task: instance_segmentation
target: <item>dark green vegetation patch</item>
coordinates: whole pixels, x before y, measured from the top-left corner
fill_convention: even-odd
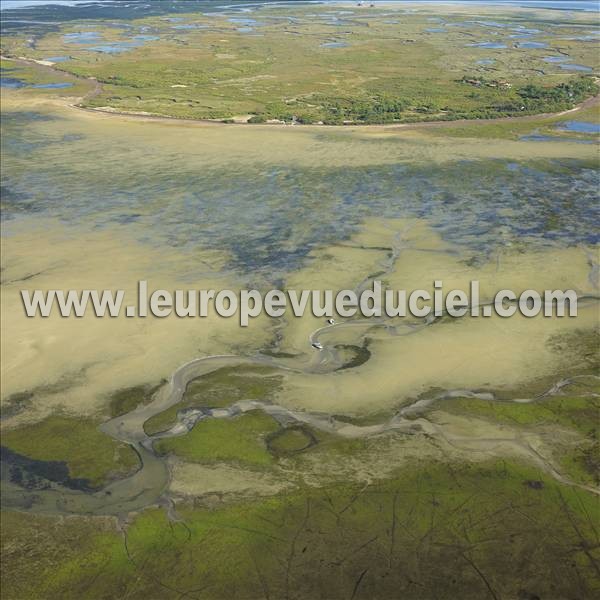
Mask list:
[[[2,445],[9,451],[4,456],[15,469],[24,472],[15,475],[26,481],[29,477],[27,473],[54,481],[72,482],[75,487],[84,487],[98,488],[112,478],[126,475],[139,466],[139,460],[136,453],[127,445],[115,441],[98,430],[96,421],[64,416],[52,416],[32,425],[28,425],[2,432]]]
[[[560,485],[531,468],[505,462],[474,466],[425,464],[399,473],[393,480],[368,485],[331,487],[214,508],[178,506],[179,522],[169,522],[163,509],[146,510],[121,535],[103,519],[75,517],[64,520],[11,513],[3,514],[2,541],[3,597],[9,600],[28,598],[62,599],[127,597],[132,600],[192,598],[218,600],[225,598],[382,599],[421,600],[425,598],[476,600],[487,598],[593,598],[600,590],[598,558],[597,501],[593,495]]]

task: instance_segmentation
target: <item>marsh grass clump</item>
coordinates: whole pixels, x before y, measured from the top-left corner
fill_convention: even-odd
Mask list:
[[[73,482],[74,487],[98,488],[114,478],[126,476],[139,466],[138,455],[127,445],[115,441],[98,430],[99,421],[58,415],[49,417],[37,423],[8,430],[2,432],[2,446],[8,450],[7,455],[20,470],[52,481]]]
[[[273,462],[273,456],[268,452],[266,439],[268,435],[276,431],[279,427],[275,420],[261,411],[251,411],[229,419],[216,419],[200,420],[186,436],[169,438],[160,440],[155,443],[155,449],[160,455],[173,454],[182,459],[191,462],[231,462],[249,466],[260,467],[270,466]]]
[[[156,386],[142,385],[134,386],[122,389],[115,392],[110,396],[109,410],[111,419],[133,411],[137,406],[150,402],[154,394],[167,380],[163,380],[160,384]]]

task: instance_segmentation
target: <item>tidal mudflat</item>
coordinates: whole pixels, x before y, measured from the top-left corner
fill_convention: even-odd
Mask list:
[[[598,106],[590,101],[578,112],[492,122],[330,127],[193,122],[82,110],[82,99],[95,90],[95,83],[47,65],[5,58],[6,75],[26,84],[2,89],[2,579],[5,598],[348,598],[388,598],[401,591],[403,598],[586,598],[597,594],[598,435]],[[577,318],[352,319],[258,317],[242,329],[235,318],[166,319],[25,318],[19,289],[122,289],[132,295],[140,278],[156,289],[365,289],[376,279],[395,289],[419,289],[443,278],[445,287],[467,289],[470,279],[480,280],[482,303],[498,289],[575,289],[581,298]],[[246,43],[254,31],[270,36],[272,20],[248,7],[249,14],[149,16],[133,35],[204,35],[205,19],[218,28],[226,21]],[[471,16],[457,6],[446,19],[462,23],[449,28],[487,35],[493,29],[545,40],[553,29],[539,18],[531,34],[531,19]],[[364,14],[329,14],[312,5],[290,16],[302,21],[314,13],[329,28],[359,27]],[[117,54],[97,52],[98,62],[126,60],[161,43],[151,39]],[[101,31],[103,43],[122,41],[121,29],[103,23],[69,26],[81,32]],[[96,37],[68,45],[69,64],[99,43]],[[374,16],[377,27],[391,27],[406,14],[387,8]],[[48,44],[35,50],[46,56],[67,56],[65,48]],[[539,53],[542,65],[548,49],[524,47],[518,51]],[[336,56],[349,48],[336,46],[320,50]],[[578,15],[560,35],[577,30]],[[553,141],[528,140],[531,135],[550,135]],[[62,81],[72,87],[34,87]],[[431,26],[429,8],[419,18]]]

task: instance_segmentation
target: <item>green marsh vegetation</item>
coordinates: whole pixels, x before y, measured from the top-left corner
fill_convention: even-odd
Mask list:
[[[99,488],[115,477],[122,477],[130,473],[139,466],[139,460],[136,453],[128,445],[116,442],[98,430],[99,421],[77,417],[54,415],[36,423],[19,427],[2,432],[2,446],[12,452],[36,461],[52,461],[65,464],[68,470],[68,477],[72,479],[85,480],[85,485],[92,488]],[[24,473],[25,481],[28,475]]]
[[[367,10],[334,19],[327,7],[264,7],[254,12],[250,31],[241,31],[234,14],[180,14],[177,26],[164,18],[149,17],[128,22],[126,31],[96,21],[92,28],[101,42],[82,44],[69,43],[64,35],[85,31],[91,25],[71,23],[39,37],[31,48],[24,33],[4,36],[3,53],[39,59],[54,55],[68,55],[71,59],[56,64],[56,68],[101,82],[102,91],[85,99],[83,106],[185,118],[228,120],[236,118],[258,123],[273,120],[331,124],[356,123],[382,123],[489,118],[565,110],[599,91],[590,75],[599,68],[595,45],[581,36],[581,26],[595,26],[589,15],[560,15],[558,24],[555,13],[479,8],[466,19],[462,11],[450,7],[439,32],[428,31],[435,25],[428,10],[390,16],[390,10]],[[93,50],[98,46],[125,43],[141,30],[150,31],[152,39],[125,52],[109,53]],[[552,54],[592,69],[582,76],[543,59]],[[529,48],[518,45],[531,39],[546,46]],[[499,24],[487,27],[484,20],[492,17]],[[485,47],[491,39],[502,48]],[[522,34],[528,27],[538,33]]]
[[[135,517],[120,533],[108,519],[75,517],[64,520],[3,512],[3,594],[5,598],[62,598],[149,597],[176,598],[186,595],[217,600],[224,597],[265,598],[387,598],[401,593],[403,598],[532,598],[591,597],[598,592],[596,502],[594,496],[559,484],[529,467],[504,460],[476,465],[424,463],[400,470],[387,481],[306,489],[261,500],[231,502],[214,506],[202,500],[176,505],[180,522],[170,522],[164,510],[150,509]]]
[[[125,414],[134,410],[137,406],[145,404],[151,401],[153,394],[166,382],[162,381],[158,386],[142,385],[134,386],[117,391],[112,394],[110,398],[109,411],[111,419],[112,418]]]
[[[273,462],[273,458],[267,449],[266,436],[278,430],[279,426],[272,418],[261,411],[252,411],[226,420],[217,419],[200,420],[188,434],[155,442],[155,450],[162,455],[171,453],[188,462],[234,462],[242,465],[259,467],[270,466]]]
[[[433,409],[469,417],[482,418],[498,423],[502,423],[519,428],[541,430],[562,429],[579,433],[577,443],[562,444],[557,441],[554,448],[555,459],[560,466],[561,471],[574,481],[596,486],[600,486],[600,401],[597,395],[578,396],[565,393],[564,396],[541,398],[533,402],[523,403],[481,400],[474,398],[462,398],[445,400],[436,405]]]

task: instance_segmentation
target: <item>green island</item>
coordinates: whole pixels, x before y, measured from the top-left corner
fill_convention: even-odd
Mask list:
[[[271,5],[266,2],[254,18],[235,17],[223,12],[181,13],[174,17],[152,16],[129,20],[123,29],[111,23],[65,23],[56,31],[30,37],[30,33],[3,37],[2,54],[8,57],[24,57],[48,64],[54,69],[92,81],[94,86],[79,105],[84,108],[180,118],[262,123],[270,121],[306,124],[371,124],[490,118],[566,111],[599,92],[593,74],[598,68],[597,48],[580,32],[587,23],[584,14],[569,13],[561,18],[559,35],[548,13],[518,10],[489,18],[489,8],[482,7],[465,15],[464,7],[452,7],[444,18],[436,17],[435,6],[412,12],[390,10],[390,6],[336,11],[328,7]]]

